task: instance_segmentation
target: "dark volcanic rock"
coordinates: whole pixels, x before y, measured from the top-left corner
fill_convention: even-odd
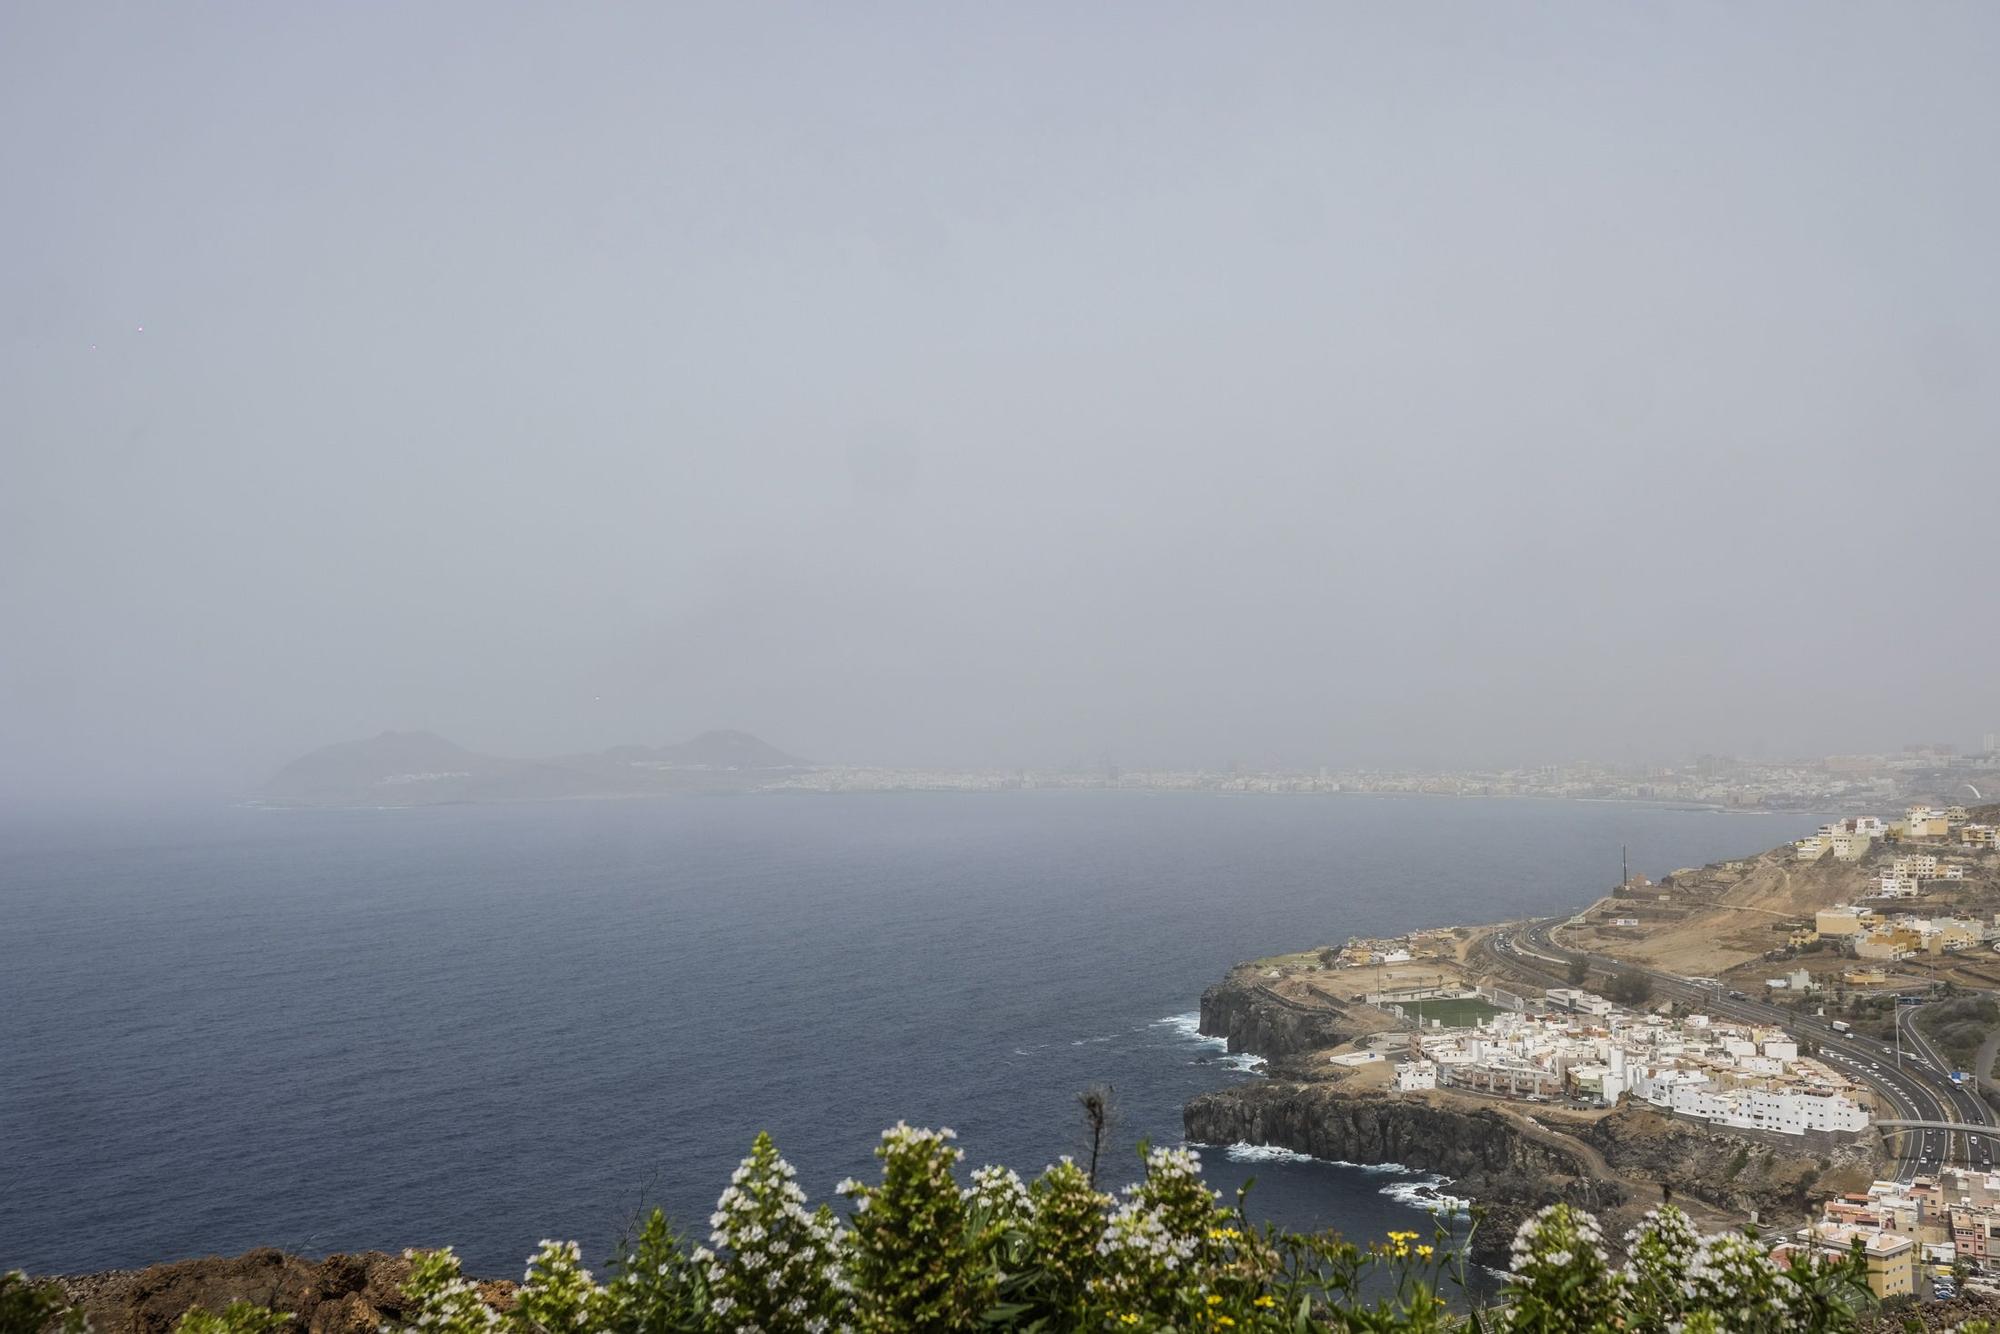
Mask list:
[[[1553,1137],[1533,1137],[1496,1110],[1468,1111],[1375,1092],[1352,1093],[1333,1085],[1265,1082],[1199,1095],[1184,1108],[1184,1130],[1190,1141],[1208,1144],[1252,1143],[1279,1146],[1327,1160],[1372,1164],[1392,1163],[1452,1178],[1454,1190],[1475,1200],[1485,1216],[1471,1244],[1473,1257],[1488,1264],[1502,1259],[1520,1221],[1538,1208],[1561,1199],[1615,1220],[1628,1195],[1618,1183],[1595,1174],[1583,1151],[1566,1149]]]
[[[289,1328],[304,1334],[374,1334],[384,1322],[401,1322],[408,1310],[400,1289],[410,1269],[406,1259],[377,1252],[335,1255],[318,1262],[266,1247],[232,1258],[211,1257],[159,1265],[137,1270],[57,1278],[72,1303],[83,1306],[97,1334],[168,1334],[187,1310],[195,1306],[218,1313],[234,1301],[244,1300],[296,1315]],[[482,1296],[501,1309],[511,1304],[514,1284],[497,1281],[480,1283]]]
[[[1458,1179],[1509,1172],[1588,1176],[1588,1166],[1580,1157],[1527,1138],[1495,1110],[1467,1111],[1374,1093],[1350,1093],[1331,1085],[1261,1082],[1199,1095],[1184,1108],[1184,1126],[1189,1139],[1211,1144],[1248,1143],[1278,1145],[1322,1159],[1374,1164],[1393,1163]]]
[[[1200,1001],[1200,1031],[1206,1035],[1227,1038],[1231,1052],[1246,1052],[1275,1060],[1350,1040],[1360,1031],[1346,1016],[1345,1008],[1329,1000],[1320,1008],[1307,1009],[1288,1002],[1259,985],[1253,978],[1232,974],[1227,980],[1205,990]]]
[[[1811,1214],[1817,1199],[1836,1189],[1862,1189],[1875,1173],[1872,1148],[1859,1138],[1836,1144],[1787,1143],[1734,1132],[1719,1126],[1690,1124],[1629,1098],[1613,1112],[1580,1132],[1580,1137],[1600,1151],[1612,1167],[1628,1177],[1652,1181],[1718,1207],[1746,1213],[1754,1211],[1767,1223],[1787,1223]]]

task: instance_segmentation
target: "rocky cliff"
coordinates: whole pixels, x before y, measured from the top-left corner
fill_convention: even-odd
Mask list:
[[[1755,1211],[1766,1224],[1789,1225],[1806,1215],[1815,1199],[1830,1191],[1864,1187],[1873,1170],[1872,1149],[1862,1141],[1834,1147],[1794,1145],[1692,1125],[1630,1101],[1600,1118],[1564,1124],[1555,1117],[1533,1120],[1521,1109],[1440,1094],[1408,1096],[1331,1084],[1267,1080],[1200,1095],[1183,1109],[1187,1139],[1206,1144],[1248,1143],[1279,1146],[1327,1160],[1372,1164],[1394,1163],[1450,1177],[1455,1193],[1471,1197],[1486,1213],[1486,1223],[1474,1237],[1473,1255],[1487,1263],[1502,1257],[1521,1217],[1560,1199],[1598,1212],[1609,1236],[1621,1235],[1636,1213],[1659,1202],[1661,1185],[1716,1225]]]
[[[1345,1005],[1328,998],[1321,1008],[1304,1009],[1263,988],[1251,970],[1240,969],[1202,994],[1200,1006],[1200,1032],[1210,1036],[1227,1038],[1231,1052],[1248,1052],[1274,1061],[1348,1041],[1371,1027],[1357,1022]]]
[[[1593,1169],[1590,1149],[1565,1147],[1559,1136],[1530,1134],[1528,1128],[1494,1108],[1467,1110],[1444,1102],[1399,1097],[1377,1091],[1351,1092],[1334,1085],[1263,1081],[1198,1096],[1184,1108],[1184,1130],[1189,1141],[1210,1144],[1251,1143],[1279,1146],[1327,1160],[1374,1164],[1394,1163],[1451,1177],[1458,1192],[1476,1199],[1487,1218],[1474,1235],[1473,1256],[1487,1263],[1503,1258],[1520,1219],[1543,1205],[1564,1199],[1617,1221],[1629,1200],[1624,1186]]]
[[[1810,1212],[1819,1198],[1839,1190],[1864,1189],[1875,1173],[1874,1150],[1866,1140],[1816,1145],[1762,1138],[1680,1120],[1629,1099],[1614,1112],[1579,1131],[1579,1137],[1602,1154],[1612,1168],[1624,1175],[1657,1183],[1682,1196],[1702,1200],[1718,1208],[1787,1224]]]

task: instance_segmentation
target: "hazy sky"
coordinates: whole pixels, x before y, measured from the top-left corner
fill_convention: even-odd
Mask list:
[[[425,728],[500,754],[576,750],[734,725],[819,760],[980,763],[1459,762],[1861,749],[2000,729],[2000,10],[1982,4],[1617,5],[117,5],[13,0],[0,17],[0,790],[85,791],[162,779],[248,785],[301,750],[390,728]]]

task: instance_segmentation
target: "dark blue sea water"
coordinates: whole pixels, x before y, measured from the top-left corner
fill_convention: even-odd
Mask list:
[[[895,1120],[955,1126],[969,1158],[1032,1170],[1083,1143],[1074,1095],[1090,1083],[1111,1084],[1118,1118],[1112,1181],[1130,1179],[1134,1141],[1179,1142],[1179,1107],[1193,1093],[1250,1077],[1190,1033],[1199,992],[1238,959],[1356,935],[1572,907],[1616,880],[1621,843],[1647,873],[1766,848],[1815,821],[1559,802],[1031,792],[1014,794],[762,797],[317,813],[243,811],[0,826],[0,1268],[72,1272],[274,1244],[311,1253],[454,1243],[474,1272],[510,1274],[541,1236],[575,1236],[598,1254],[641,1202],[699,1219],[758,1129],[769,1128],[818,1199],[845,1175],[869,1175],[874,1136]],[[1382,1190],[1410,1178],[1316,1162],[1244,1162],[1208,1153],[1212,1181],[1228,1189],[1255,1172],[1254,1211],[1289,1222],[1375,1233],[1422,1218]]]

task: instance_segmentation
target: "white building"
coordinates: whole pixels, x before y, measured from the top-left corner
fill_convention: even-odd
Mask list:
[[[1604,998],[1578,988],[1551,988],[1544,992],[1545,999],[1551,1007],[1594,1016],[1609,1015],[1616,1007]]]
[[[1853,1090],[1846,1077],[1817,1062],[1800,1058],[1798,1041],[1778,1028],[1713,1020],[1699,1015],[1678,1019],[1624,1013],[1613,1008],[1607,1015],[1565,1010],[1496,1016],[1481,1028],[1422,1037],[1424,1056],[1436,1066],[1436,1085],[1512,1097],[1569,1097],[1609,1105],[1625,1093],[1686,1116],[1732,1126],[1789,1134],[1815,1130],[1850,1132],[1867,1126],[1867,1113],[1847,1095]],[[1577,998],[1599,999],[1570,988],[1549,991],[1551,1005]]]
[[[1438,1083],[1438,1065],[1430,1059],[1406,1061],[1397,1067],[1395,1087],[1400,1091],[1436,1089]]]

